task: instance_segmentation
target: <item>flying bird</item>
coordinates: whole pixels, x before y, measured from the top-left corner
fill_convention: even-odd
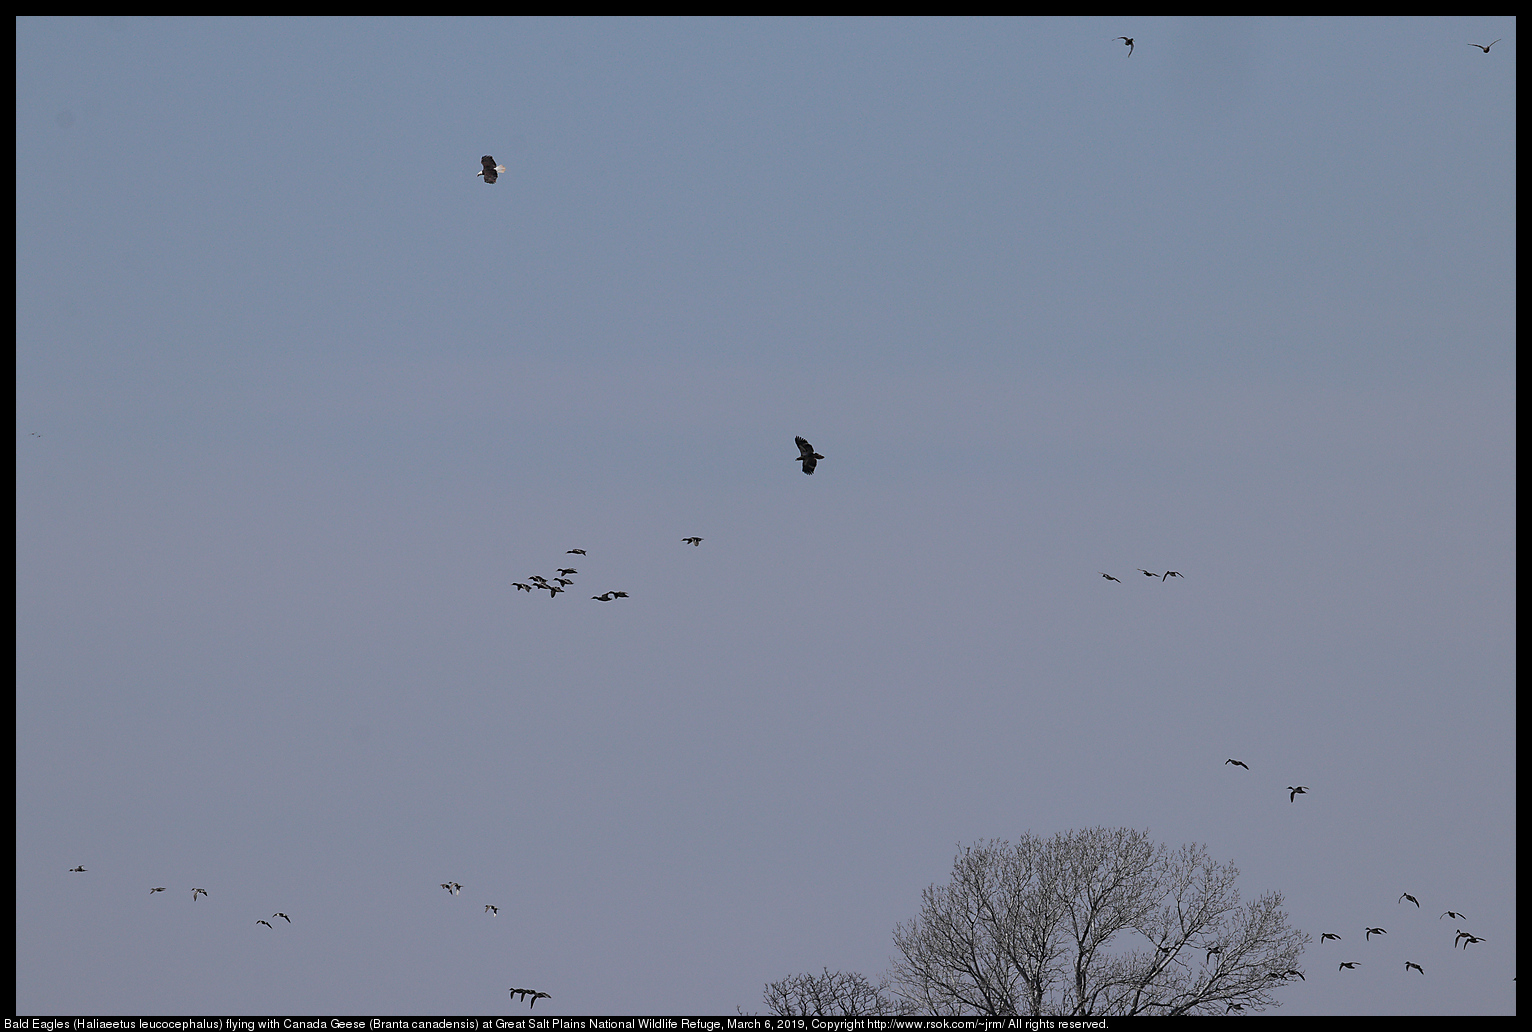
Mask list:
[[[258,924],[265,925],[269,928],[273,928],[267,920],[258,919],[256,923]]]
[[[206,890],[201,888],[195,888],[194,886],[193,891],[194,902],[196,902],[198,895],[207,896],[208,894]]]
[[[1139,572],[1144,573],[1147,577],[1156,578],[1162,578],[1162,575],[1154,574],[1152,572],[1145,570],[1141,568],[1136,568]]]
[[[554,579],[559,584],[567,587],[573,584],[573,580],[565,577],[558,577]]]
[[[291,920],[289,916],[284,913],[279,912],[273,914],[272,917],[280,917],[287,921],[291,925]]]
[[[85,869],[82,865],[72,869],[70,869],[69,873],[87,873],[87,869]]]
[[[1354,969],[1361,962],[1341,962],[1339,966],[1338,970],[1345,969]]]
[[[803,473],[811,475],[815,470],[818,460],[825,458],[825,456],[816,452],[810,444],[803,437],[797,436],[795,441],[800,451],[800,456],[794,460],[803,462],[802,469]]]
[[[1502,40],[1498,39],[1487,45],[1482,45],[1471,43],[1465,44],[1477,47],[1482,50],[1486,54],[1488,54],[1491,47]]]
[[[166,891],[166,887],[153,887],[150,891],[152,895],[157,892],[161,892]]]
[[[1424,973],[1423,968],[1417,964],[1409,961],[1405,961],[1406,972],[1411,968],[1413,968],[1423,975]]]
[[[1369,942],[1371,934],[1387,934],[1386,930],[1379,927],[1371,927],[1366,929],[1366,938]]]
[[[524,1001],[529,995],[532,997],[530,1007],[535,1007],[536,998],[551,998],[550,994],[532,989],[524,989],[512,988],[508,990],[513,994],[519,994],[519,999]]]
[[[624,591],[611,591],[613,598],[623,598],[630,597],[628,593]]]
[[[1466,953],[1466,946],[1472,943],[1477,943],[1488,940],[1466,933],[1463,933],[1463,941],[1462,946]]]
[[[1401,903],[1406,899],[1407,899],[1414,903],[1419,909],[1420,905],[1416,897],[1408,893],[1403,893],[1397,902]]]
[[[530,593],[532,590],[532,586],[528,584],[519,582],[513,582],[514,587],[519,590],[524,590]]]
[[[1321,938],[1321,943],[1327,939],[1331,939],[1340,940],[1342,937],[1337,934],[1331,933],[1322,933]]]
[[[1302,972],[1295,969],[1289,969],[1282,974],[1282,976],[1285,980],[1295,976],[1299,977],[1302,980],[1306,981],[1306,978]]]
[[[1097,571],[1101,573],[1099,574],[1110,581],[1121,583],[1119,579],[1112,576],[1106,573]]]
[[[462,887],[459,883],[453,882],[443,883],[439,886],[445,889],[452,895],[455,895],[459,893]]]
[[[569,568],[562,568],[557,571],[561,576],[570,576],[578,573],[577,569]]]
[[[1294,802],[1296,794],[1307,794],[1307,787],[1303,786],[1288,786],[1288,790],[1290,791],[1290,802]]]
[[[568,554],[587,555],[586,550],[582,549],[572,549],[565,552]]]
[[[488,155],[481,157],[482,171],[475,175],[483,175],[485,183],[494,184],[497,180],[498,174],[506,171],[505,167],[496,164],[494,158]]]
[[[1450,916],[1454,917],[1455,919],[1466,920],[1466,916],[1449,910],[1439,917],[1439,920],[1445,917]]]
[[[1247,764],[1239,760],[1230,758],[1225,761],[1225,765],[1237,765],[1248,770],[1250,769]]]
[[[1170,576],[1175,576],[1184,579],[1183,575],[1176,571],[1171,570],[1167,570],[1165,574],[1161,577],[1162,581]]]
[[[485,912],[489,912],[498,917],[498,907],[494,905],[485,905]]]
[[[1131,57],[1134,45],[1134,38],[1124,37],[1116,37],[1116,39],[1120,39],[1124,41],[1126,46],[1129,48],[1129,56]]]
[[[590,597],[595,600],[606,602],[612,601],[612,595],[608,592],[601,595]]]
[[[689,543],[695,546],[699,546],[703,539],[700,537],[688,537],[682,539],[684,543]]]

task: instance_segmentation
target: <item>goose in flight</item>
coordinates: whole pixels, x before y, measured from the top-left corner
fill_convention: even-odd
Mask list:
[[[1163,580],[1171,576],[1175,576],[1184,579],[1183,575],[1176,571],[1171,570],[1167,570],[1161,579]]]
[[[166,887],[152,887],[149,893],[153,894],[157,892],[161,892],[166,891]]]
[[[519,999],[524,1000],[530,995],[532,997],[530,1007],[535,1007],[536,998],[551,998],[550,994],[532,989],[509,988],[509,992],[513,994],[519,994]]]
[[[1337,934],[1331,933],[1322,933],[1321,938],[1321,943],[1327,939],[1331,939],[1340,940],[1342,937]]]
[[[518,582],[513,582],[513,586],[518,590],[524,590],[530,593],[533,587],[529,584]]]
[[[1487,940],[1468,933],[1460,933],[1463,937],[1462,947],[1465,951],[1468,944],[1482,942]]]
[[[262,919],[258,919],[256,923],[267,926],[268,928],[272,928],[272,925],[267,921]]]
[[[289,916],[284,913],[279,912],[273,914],[272,917],[281,917],[291,925],[291,920]]]
[[[1439,917],[1439,920],[1449,916],[1456,918],[1454,919],[1466,920],[1466,916],[1449,910]]]
[[[612,600],[612,596],[610,592],[608,592],[601,595],[590,597],[594,600],[608,602]]]
[[[1129,58],[1132,54],[1134,45],[1134,39],[1123,36],[1114,38],[1124,40],[1126,46],[1129,48]]]
[[[1288,786],[1288,790],[1290,791],[1290,802],[1294,802],[1296,794],[1307,794],[1307,786]]]
[[[498,916],[498,907],[494,905],[487,905],[485,907],[485,912],[488,912],[495,916]]]
[[[1140,572],[1151,578],[1159,578],[1163,579],[1161,574],[1153,574],[1152,572],[1139,568],[1135,568]]]
[[[1225,760],[1225,765],[1236,765],[1249,770],[1248,765],[1243,762],[1236,759],[1231,758]]]
[[[557,571],[562,577],[567,577],[579,573],[575,568],[562,568]]]
[[[1121,583],[1119,579],[1112,576],[1106,573],[1097,571],[1101,573],[1099,574],[1110,581]]]
[[[683,543],[689,543],[695,546],[699,546],[703,539],[703,537],[691,537],[683,538]]]
[[[1294,976],[1298,977],[1305,982],[1306,978],[1302,972],[1295,969],[1290,969],[1282,973],[1281,977],[1287,980]]]
[[[566,552],[566,554],[575,554],[583,556],[587,554],[585,549],[571,549]]]
[[[1405,965],[1406,971],[1413,968],[1423,975],[1424,973],[1423,968],[1418,964],[1406,960]]]
[[[817,453],[811,445],[803,437],[799,436],[794,439],[800,451],[800,456],[794,460],[803,462],[802,473],[811,475],[815,470],[818,460],[825,458],[822,454]]]
[[[447,890],[451,895],[455,895],[459,893],[462,887],[459,883],[453,882],[442,883],[440,887]]]
[[[209,895],[205,889],[195,887],[192,889],[194,901],[195,903],[199,895],[205,896]]]
[[[546,585],[546,579],[540,575],[529,575],[528,580],[540,585]]]
[[[1339,966],[1338,970],[1345,969],[1354,969],[1361,962],[1341,962]]]
[[[562,576],[555,578],[555,581],[561,585],[566,587],[573,584],[573,580]]]
[[[1366,938],[1369,942],[1371,934],[1387,934],[1385,929],[1378,927],[1370,927],[1366,929]]]
[[[1482,45],[1471,43],[1465,44],[1477,47],[1482,50],[1486,54],[1488,54],[1491,47],[1502,40],[1498,39],[1487,45]]]
[[[1419,908],[1420,905],[1416,897],[1408,893],[1403,893],[1397,902],[1401,903],[1407,899],[1413,903]]]
[[[85,869],[82,865],[75,868],[70,869],[69,873],[87,873],[87,869]]]
[[[493,184],[497,181],[498,174],[506,171],[505,166],[497,165],[493,156],[485,155],[481,158],[482,170],[475,175],[483,176],[486,183]]]

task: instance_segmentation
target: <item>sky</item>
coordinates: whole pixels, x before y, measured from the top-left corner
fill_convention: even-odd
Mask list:
[[[1515,22],[1511,19],[1271,20],[22,20],[17,21],[16,673],[16,1005],[19,1013],[520,1014],[508,986],[548,991],[535,1015],[760,1012],[764,983],[823,968],[883,975],[926,886],[945,883],[963,844],[1125,826],[1238,866],[1244,900],[1275,891],[1311,942],[1277,1014],[1510,1014],[1515,1003]],[[513,585],[576,568],[560,596]],[[810,477],[795,462],[797,434],[825,456]],[[492,186],[474,176],[485,153],[508,169]]]

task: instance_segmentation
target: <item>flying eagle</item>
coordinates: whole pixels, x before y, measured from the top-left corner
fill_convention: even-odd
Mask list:
[[[814,472],[818,460],[825,458],[825,456],[816,452],[813,447],[803,437],[797,436],[795,441],[800,451],[800,456],[795,460],[803,463],[802,470],[804,474],[810,475]]]
[[[505,167],[496,164],[494,158],[488,154],[481,158],[483,170],[475,175],[483,175],[485,183],[494,184],[497,180],[498,174],[506,171]]]

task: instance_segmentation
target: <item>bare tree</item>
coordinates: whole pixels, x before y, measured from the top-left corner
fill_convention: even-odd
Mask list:
[[[1238,869],[1211,860],[1203,847],[1192,845],[1171,853],[1133,829],[1094,828],[1044,839],[1028,834],[1015,845],[994,841],[963,849],[956,857],[950,884],[926,888],[920,916],[895,928],[896,957],[891,981],[905,1013],[1009,1015],[1153,1015],[1209,1014],[1279,1005],[1271,990],[1298,974],[1296,963],[1311,937],[1289,926],[1281,895],[1273,891],[1242,907],[1234,884]]]
[[[897,1013],[894,1003],[884,995],[885,984],[874,985],[861,973],[829,972],[826,966],[822,975],[803,974],[789,977],[765,986],[764,1001],[771,1014],[782,1016],[879,1016]]]

